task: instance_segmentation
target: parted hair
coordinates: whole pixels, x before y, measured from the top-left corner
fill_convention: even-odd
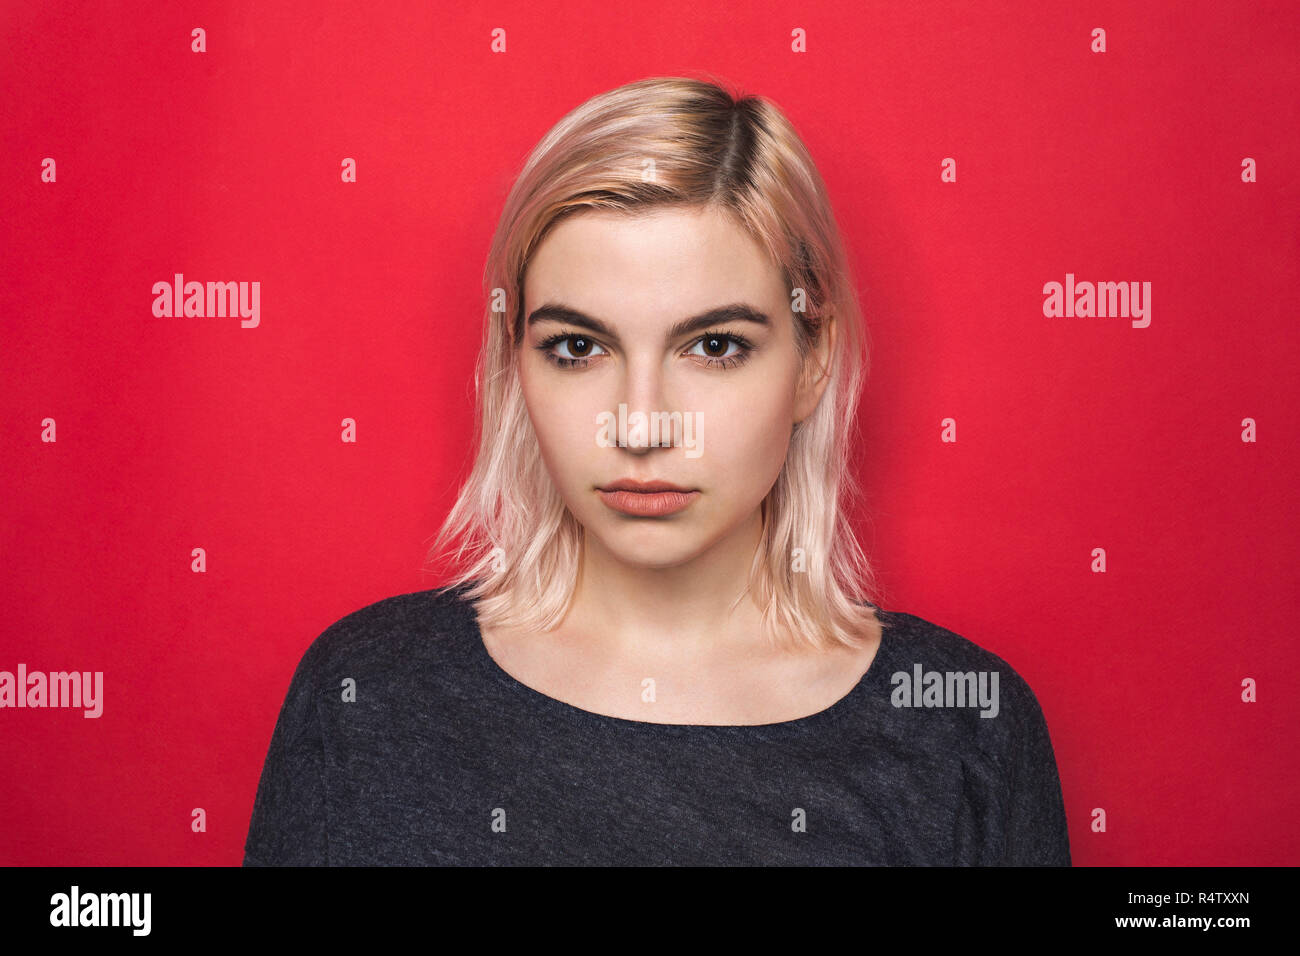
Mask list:
[[[859,398],[869,362],[867,335],[841,236],[821,177],[794,126],[768,98],[731,92],[716,78],[656,77],[636,81],[592,97],[563,117],[535,146],[509,191],[486,258],[484,335],[475,373],[477,446],[473,466],[428,555],[428,569],[450,573],[449,585],[465,585],[482,624],[548,630],[560,623],[573,597],[583,552],[583,528],[564,503],[547,472],[522,394],[516,363],[524,332],[524,271],[533,253],[556,223],[583,210],[619,211],[631,215],[665,206],[720,207],[753,236],[779,268],[789,291],[796,349],[804,359],[832,316],[837,332],[828,370],[813,363],[815,375],[828,371],[830,379],[813,414],[794,427],[785,464],[762,504],[763,531],[744,590],[762,611],[766,636],[774,642],[804,642],[815,647],[857,646],[875,631],[875,575],[847,517],[859,490],[848,466]]]

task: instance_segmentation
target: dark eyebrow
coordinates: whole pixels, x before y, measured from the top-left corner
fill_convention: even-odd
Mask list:
[[[771,323],[767,314],[742,303],[732,303],[677,322],[668,330],[668,338],[673,339],[708,327],[731,322],[749,322],[769,327]],[[617,333],[606,323],[562,304],[546,303],[530,313],[527,320],[528,327],[540,321],[551,321],[570,324],[583,327],[614,340],[618,339]]]

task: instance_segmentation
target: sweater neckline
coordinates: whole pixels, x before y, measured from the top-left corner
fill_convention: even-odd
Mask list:
[[[892,629],[898,625],[892,614],[871,604],[882,624],[881,640],[871,664],[848,692],[820,711],[791,720],[759,724],[690,724],[643,721],[603,714],[585,709],[551,696],[515,678],[493,658],[486,647],[472,602],[467,601],[470,636],[470,652],[481,674],[522,703],[571,721],[590,726],[663,734],[691,735],[760,733],[771,735],[791,735],[835,724],[854,711],[868,696],[882,691],[888,681],[884,676],[893,647]]]

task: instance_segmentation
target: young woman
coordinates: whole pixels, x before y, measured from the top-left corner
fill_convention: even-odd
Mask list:
[[[791,124],[771,102],[696,79],[654,78],[601,94],[569,114],[537,145],[510,193],[488,259],[485,337],[476,378],[479,402],[477,459],[438,543],[458,542],[450,585],[379,601],[336,622],[313,643],[298,666],[272,738],[246,843],[245,864],[1069,864],[1062,796],[1046,723],[1031,689],[1003,660],[931,622],[871,602],[872,572],[845,519],[852,485],[846,462],[866,359],[865,336],[840,236],[819,174]]]

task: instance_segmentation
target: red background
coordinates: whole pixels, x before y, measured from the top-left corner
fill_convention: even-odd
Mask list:
[[[709,71],[778,102],[800,130],[825,176],[857,271],[874,350],[858,461],[872,505],[859,524],[884,583],[883,606],[922,615],[1005,657],[1035,688],[1055,741],[1076,864],[1276,864],[1300,862],[1297,780],[1297,251],[1300,14],[1293,3],[721,3],[325,3],[5,4],[3,16],[3,320],[0,435],[3,475],[0,670],[103,670],[104,716],[86,720],[78,710],[0,710],[0,862],[24,864],[237,864],[266,747],[294,665],[329,623],[373,600],[442,583],[418,568],[468,466],[484,255],[506,192],[529,149],[564,113],[592,95],[641,77]],[[261,327],[243,330],[237,318],[154,318],[151,285],[179,271],[196,281],[261,281]],[[1152,320],[1044,317],[1042,285],[1070,272],[1080,280],[1152,282]],[[339,442],[342,418],[358,420],[358,444]],[[958,443],[940,442],[940,419],[957,419]],[[357,158],[358,182],[340,182],[341,158]],[[207,573],[190,571],[191,548],[207,549]],[[940,182],[942,158],[957,159],[958,182]],[[1258,421],[1258,443],[1240,441],[1242,418]],[[1258,681],[1258,703],[1240,701],[1242,678]],[[57,444],[39,440],[44,417],[57,419]],[[1107,30],[1107,53],[1090,52],[1092,28]],[[1107,573],[1090,571],[1092,548],[1107,549]],[[190,52],[193,27],[207,30],[207,53]],[[1258,161],[1258,183],[1240,181],[1245,156]],[[490,52],[494,27],[507,30],[507,53]],[[807,53],[790,51],[794,27],[808,31]],[[191,832],[192,808],[207,810],[207,832]],[[57,160],[57,183],[41,182],[43,158]],[[1107,810],[1107,832],[1090,830],[1095,807]]]

